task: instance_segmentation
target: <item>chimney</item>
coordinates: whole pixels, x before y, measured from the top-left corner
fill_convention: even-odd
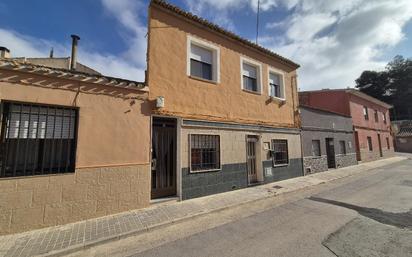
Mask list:
[[[70,69],[72,70],[76,70],[77,58],[77,48],[78,40],[80,40],[80,37],[76,35],[71,35],[72,39],[72,49],[71,56]]]
[[[11,51],[7,48],[2,46],[0,46],[0,58],[9,58],[11,57],[10,52]]]

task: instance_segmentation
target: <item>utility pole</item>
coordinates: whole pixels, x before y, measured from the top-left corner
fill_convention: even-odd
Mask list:
[[[258,44],[259,28],[259,22],[260,6],[260,0],[258,0],[257,13],[256,29],[256,44]]]

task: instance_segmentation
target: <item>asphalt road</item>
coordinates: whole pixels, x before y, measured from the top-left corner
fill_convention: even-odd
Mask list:
[[[210,215],[166,228],[91,249],[75,256],[96,256],[167,257],[177,256],[181,257],[240,256],[285,256],[341,257],[412,256],[412,159],[392,165],[380,168],[357,175],[276,198]]]

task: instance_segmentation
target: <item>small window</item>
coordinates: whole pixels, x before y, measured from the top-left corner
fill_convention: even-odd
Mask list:
[[[251,60],[247,60],[241,57],[241,88],[244,90],[252,92],[260,93],[261,91],[261,84],[260,86],[261,81],[260,77],[261,69],[261,65]]]
[[[287,140],[272,140],[273,149],[272,158],[274,167],[275,166],[282,165],[286,165],[289,163],[288,154],[288,145]]]
[[[190,137],[190,162],[191,171],[196,172],[202,171],[215,170],[220,169],[220,137],[217,135],[209,135],[192,134]]]
[[[366,106],[363,106],[363,112],[365,120],[369,120],[368,109]]]
[[[258,91],[257,82],[257,68],[251,65],[244,63],[243,64],[243,88],[247,90],[256,92]]]
[[[369,151],[373,151],[372,140],[372,138],[368,136],[367,139],[368,147]]]
[[[191,46],[191,51],[190,66],[191,76],[197,77],[208,80],[212,80],[212,73],[213,55],[212,51],[193,44]]]
[[[320,140],[312,140],[312,156],[321,156]]]
[[[277,73],[271,72],[269,72],[269,96],[278,98],[283,99],[284,99],[284,92],[283,79],[283,75]]]
[[[188,55],[187,74],[188,76],[214,82],[219,82],[219,55],[220,53],[219,48],[209,43],[196,38],[188,37]]]
[[[386,114],[384,113],[382,113],[382,118],[385,125],[387,123]]]
[[[23,103],[7,103],[2,104],[3,112],[2,126],[4,133],[2,133],[0,161],[0,177],[14,177],[75,172],[75,159],[77,116],[77,110],[72,108]]]
[[[346,155],[346,142],[344,141],[339,141],[340,150],[340,154],[345,155]]]
[[[388,137],[386,137],[387,149],[390,149],[390,142]]]
[[[376,110],[375,109],[374,114],[375,122],[378,122],[378,111]]]

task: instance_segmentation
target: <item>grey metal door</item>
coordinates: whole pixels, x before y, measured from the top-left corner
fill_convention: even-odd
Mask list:
[[[379,149],[380,157],[383,157],[383,153],[382,148],[381,138],[380,134],[377,134],[378,138],[378,143]]]
[[[246,152],[247,162],[248,178],[248,182],[249,184],[256,183],[257,181],[257,177],[256,158],[256,144],[258,140],[255,136],[247,136],[246,143]]]
[[[157,198],[176,195],[176,120],[167,118],[153,118],[152,133],[152,181],[151,198]]]

